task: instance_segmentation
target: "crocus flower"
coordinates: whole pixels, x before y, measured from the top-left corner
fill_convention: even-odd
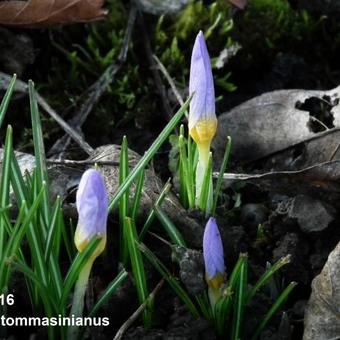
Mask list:
[[[200,30],[196,38],[192,53],[191,62],[189,86],[189,93],[193,96],[190,103],[189,118],[189,133],[197,145],[199,153],[199,159],[196,171],[196,205],[199,205],[204,176],[209,164],[210,150],[210,146],[217,129],[217,120],[215,112],[215,98],[213,78],[210,59],[203,34]],[[207,213],[209,213],[212,202],[212,191],[210,189],[207,207]]]
[[[75,244],[79,252],[82,252],[90,242],[92,238],[96,236],[101,238],[100,242],[92,255],[85,264],[79,274],[75,287],[70,315],[74,317],[80,317],[83,315],[84,301],[86,291],[93,263],[97,257],[102,253],[105,248],[106,242],[106,234],[108,211],[108,197],[103,179],[100,173],[93,169],[88,169],[82,176],[79,185],[76,197],[76,204],[78,212],[78,222],[74,239]],[[78,327],[72,325],[68,330],[67,339],[78,339]]]
[[[225,280],[225,272],[224,257],[223,246],[219,230],[215,218],[211,217],[208,221],[205,228],[203,239],[203,252],[205,265],[206,277],[207,282],[209,287],[215,290],[219,290],[219,289]]]
[[[199,148],[204,148],[205,153],[201,155],[203,161],[208,162],[210,146],[212,140],[216,132],[217,122],[215,111],[215,97],[213,77],[211,67],[210,59],[204,37],[203,33],[200,31],[196,38],[192,53],[191,62],[189,86],[189,92],[193,97],[190,103],[189,118],[189,132]]]
[[[108,197],[103,179],[100,173],[93,169],[89,169],[82,175],[76,197],[76,204],[79,216],[74,241],[79,252],[83,251],[94,236],[97,236],[102,238],[95,252],[94,257],[98,256],[105,248],[106,240],[106,232],[108,212]]]

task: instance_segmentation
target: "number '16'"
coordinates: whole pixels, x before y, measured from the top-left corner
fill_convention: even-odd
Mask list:
[[[10,306],[14,304],[14,295],[12,294],[4,295],[6,294],[1,294],[0,297],[0,305],[5,306],[3,305],[8,305]]]

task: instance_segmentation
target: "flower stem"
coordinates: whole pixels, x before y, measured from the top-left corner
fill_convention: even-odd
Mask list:
[[[83,313],[84,305],[84,300],[86,291],[88,284],[89,278],[93,263],[95,258],[91,257],[85,265],[81,271],[77,280],[73,297],[73,301],[71,310],[70,315],[71,319],[74,315],[74,318],[82,317]],[[67,340],[75,340],[78,338],[78,334],[79,330],[77,326],[69,326],[67,334]]]
[[[197,207],[200,207],[202,191],[203,187],[204,180],[209,167],[210,149],[211,141],[205,141],[207,142],[197,144],[199,154],[199,158],[196,170],[196,195],[195,199]],[[209,180],[209,188],[207,201],[205,206],[206,206],[205,213],[209,214],[212,208],[213,202],[212,178],[212,177]]]

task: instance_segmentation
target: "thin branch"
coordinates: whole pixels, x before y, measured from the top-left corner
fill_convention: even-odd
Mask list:
[[[146,307],[148,303],[155,298],[156,295],[161,288],[164,283],[164,282],[163,278],[157,285],[153,291],[150,294],[143,304],[142,303],[139,307],[128,319],[120,328],[116,334],[113,340],[121,340],[124,334],[128,329],[139,317],[142,313]]]
[[[86,153],[91,154],[93,149],[83,138],[78,132],[74,129],[53,109],[41,95],[36,91],[37,95],[37,101],[41,108],[53,118],[67,134],[67,138],[72,138]],[[28,93],[28,85],[24,81],[17,79],[15,86],[15,91],[23,93]],[[0,89],[6,89],[12,77],[4,73],[0,72]]]
[[[155,60],[157,64],[159,69],[162,73],[168,82],[178,102],[182,107],[184,103],[184,102],[182,97],[179,92],[173,80],[169,74],[166,68],[156,55],[153,55],[153,59]]]
[[[167,122],[172,118],[173,114],[167,96],[166,91],[163,85],[162,80],[158,71],[157,65],[153,57],[153,53],[150,41],[145,24],[143,15],[141,11],[139,11],[139,21],[141,29],[142,36],[144,41],[144,45],[146,54],[150,67],[154,80],[156,88],[161,98],[163,109],[163,114]]]
[[[47,159],[47,163],[50,164],[70,166],[85,165],[93,165],[98,164],[96,165],[115,166],[119,166],[119,162],[111,161],[103,161],[83,160],[73,160],[61,159],[63,160],[55,159]]]

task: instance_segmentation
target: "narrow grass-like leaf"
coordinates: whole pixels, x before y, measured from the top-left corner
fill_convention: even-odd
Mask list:
[[[93,254],[101,240],[100,238],[94,237],[89,243],[85,250],[82,252],[77,254],[69,269],[64,282],[61,299],[60,300],[59,308],[62,309],[66,307],[67,300],[69,296],[70,292],[78,277],[80,272],[89,259]]]
[[[297,284],[296,282],[291,282],[280,295],[273,305],[271,307],[264,317],[262,321],[256,330],[251,340],[254,340],[258,338],[258,337],[264,329],[273,316],[282,306],[287,299],[291,292]]]
[[[134,199],[132,203],[131,214],[130,214],[132,219],[135,220],[137,219],[139,208],[140,210],[140,205],[143,189],[145,177],[145,171],[143,168],[140,173],[135,190],[134,197]]]
[[[178,230],[170,219],[162,209],[156,205],[155,207],[155,211],[158,218],[173,243],[179,246],[187,247],[186,246],[185,242],[182,236]]]
[[[29,93],[30,104],[32,124],[33,141],[34,145],[35,158],[37,175],[38,183],[40,185],[44,182],[48,183],[47,168],[46,163],[45,150],[44,146],[42,129],[41,124],[34,85],[33,81],[29,81],[28,85]],[[47,186],[44,198],[43,207],[43,214],[45,221],[46,226],[49,225],[51,218],[50,212],[49,195],[49,191]]]
[[[128,277],[128,273],[124,268],[123,270],[119,272],[119,273],[113,281],[109,284],[105,290],[102,295],[96,303],[89,314],[89,317],[94,317],[97,313],[98,311],[110,298],[121,286],[125,281]]]
[[[187,307],[191,314],[197,319],[200,315],[195,305],[188,294],[182,287],[178,281],[168,270],[160,260],[142,243],[139,243],[138,246],[141,251],[148,260],[169,284],[178,296],[184,303]]]
[[[17,220],[21,221],[22,217],[21,216],[23,210],[25,214],[21,224],[16,223],[12,231],[12,233],[8,241],[8,245],[7,246],[8,250],[6,256],[10,256],[14,255],[17,251],[20,245],[20,243],[33,219],[38,210],[39,206],[42,201],[44,193],[44,186],[29,209],[27,208],[25,200],[23,203]]]
[[[210,214],[210,210],[213,202],[210,203],[209,200],[211,200],[212,196],[211,195],[213,189],[212,186],[212,157],[210,152],[209,162],[208,166],[205,172],[203,181],[202,185],[201,194],[199,200],[199,207],[202,211],[206,212],[206,216]]]
[[[11,126],[8,126],[6,135],[4,156],[3,157],[1,176],[0,189],[0,207],[5,207],[9,205],[10,180],[11,151],[13,147],[13,140],[12,136],[13,132]],[[0,216],[0,258],[3,258],[3,254],[7,238],[7,234],[6,230],[5,223],[3,216]]]
[[[7,232],[10,237],[8,241],[4,250],[4,255],[0,259],[0,291],[3,292],[5,288],[8,284],[9,276],[9,266],[5,266],[7,259],[11,253],[11,249],[12,245],[11,238],[15,237],[16,232],[14,231],[18,230],[24,218],[26,209],[26,203],[24,202],[20,209],[17,217],[16,222],[13,228],[7,214],[6,215],[4,210],[0,212],[1,216],[5,224]]]
[[[11,165],[10,178],[12,187],[15,194],[18,205],[21,206],[22,202],[22,201],[26,201],[29,204],[31,201],[28,196],[27,189],[17,160],[13,149],[12,148],[11,155]]]
[[[235,300],[235,293],[238,287],[240,275],[244,262],[246,258],[244,254],[240,254],[239,258],[233,269],[226,287],[223,291],[222,296],[217,302],[214,308],[214,315],[215,323],[218,334],[224,335],[227,328],[229,324],[229,318],[230,318],[234,300]]]
[[[39,278],[26,264],[19,262],[13,262],[11,265],[16,269],[22,272],[29,280],[33,281],[34,285],[39,289],[39,293],[41,294],[42,300],[44,303],[46,315],[48,317],[50,317],[57,314],[57,306],[51,297],[49,292],[47,288],[42,284]]]
[[[72,259],[76,253],[76,248],[73,241],[72,243],[71,241],[71,235],[74,235],[74,229],[71,218],[69,224],[69,228],[66,228],[63,217],[62,209],[61,208],[59,216],[59,220],[62,236],[63,243],[66,249],[70,261],[72,261]]]
[[[243,322],[246,296],[247,282],[247,275],[248,269],[247,262],[247,258],[244,254],[244,260],[241,265],[236,287],[234,303],[234,315],[232,327],[232,331],[231,340],[238,340],[241,338],[242,324]]]
[[[33,262],[36,267],[37,272],[44,285],[47,286],[48,278],[49,274],[44,261],[42,246],[40,237],[37,233],[36,226],[32,223],[30,223],[28,232],[27,233],[27,237],[31,251],[31,254]],[[22,205],[23,202],[26,201],[25,196],[24,183],[15,157],[12,157],[11,178],[11,183],[16,192],[18,204]],[[43,190],[43,197],[46,189],[46,184],[44,182],[40,190]],[[32,218],[36,217],[35,213]]]
[[[9,84],[4,97],[0,105],[0,129],[2,126],[2,124],[9,105],[10,100],[13,92],[15,83],[17,78],[16,74],[14,74]]]
[[[34,145],[36,168],[36,189],[39,190],[43,183],[47,183],[42,206],[42,212],[41,216],[43,220],[42,223],[39,223],[43,239],[46,239],[47,231],[47,226],[49,226],[52,218],[50,206],[50,198],[49,193],[47,169],[43,136],[40,117],[38,109],[37,100],[33,82],[29,80],[28,86],[30,103],[32,126],[33,139]],[[52,252],[49,263],[52,282],[58,297],[61,297],[62,286],[60,268]],[[42,242],[42,243],[44,247],[44,242]]]
[[[227,327],[232,308],[233,302],[233,292],[231,288],[232,287],[228,287],[223,291],[222,296],[216,303],[214,308],[215,324],[217,331],[217,332],[221,337],[225,334]]]
[[[180,200],[182,204],[186,209],[190,206],[189,195],[188,189],[189,189],[188,181],[189,177],[188,168],[188,157],[187,159],[185,140],[183,132],[183,125],[181,125],[180,130],[180,134],[178,138],[179,154],[179,168],[180,190]]]
[[[22,240],[25,235],[29,225],[32,223],[32,220],[37,212],[42,200],[44,192],[44,187],[43,187],[35,200],[29,210],[25,201],[23,203],[21,209],[20,207],[19,215],[15,224],[12,230],[9,238],[6,245],[3,264],[9,258],[13,257],[18,251]],[[10,274],[8,269],[7,272],[4,276],[7,282]],[[3,273],[3,267],[1,264],[0,269],[0,273]]]
[[[138,241],[138,237],[136,229],[134,222],[131,218],[126,218],[126,231],[127,243],[129,250],[129,255],[131,262],[132,271],[135,281],[136,288],[139,301],[140,304],[144,303],[149,295],[147,285],[146,278],[143,261],[140,251],[135,242]],[[151,319],[152,307],[148,306],[143,313],[143,317],[144,323],[146,327],[151,327]]]
[[[280,259],[274,264],[261,276],[253,287],[248,294],[246,302],[248,305],[252,299],[260,288],[264,286],[272,277],[279,269],[290,262],[290,255],[283,257]]]
[[[196,143],[192,143],[192,140],[190,134],[188,134],[187,143],[188,166],[188,192],[189,208],[191,209],[195,207],[195,171],[196,167],[197,159],[195,164],[195,158],[194,158],[196,147]]]
[[[155,210],[155,206],[157,206],[161,207],[162,204],[166,196],[169,192],[171,188],[171,185],[170,180],[172,179],[168,179],[159,195],[159,196],[156,201],[145,222],[141,232],[140,231],[139,240],[143,240],[156,215]]]
[[[128,217],[129,207],[129,187],[122,196],[119,201],[119,214],[120,236],[120,257],[122,264],[126,265],[128,258],[128,250],[126,238],[126,217]],[[126,136],[124,136],[121,147],[119,166],[119,185],[122,185],[129,173],[128,152],[128,145]]]
[[[226,170],[229,160],[231,151],[232,141],[231,137],[229,135],[227,138],[227,142],[226,146],[225,151],[220,169],[214,192],[214,201],[212,209],[212,216],[214,216],[216,211],[218,199],[219,199],[220,193],[222,186],[223,180],[223,176]]]
[[[213,313],[207,292],[205,292],[196,297],[196,300],[200,308],[202,314],[205,319],[211,321],[213,320]]]
[[[124,182],[113,196],[110,202],[109,207],[110,212],[117,204],[122,196],[130,186],[135,179],[140,173],[147,165],[168,137],[171,132],[177,125],[182,118],[186,111],[190,103],[191,97],[189,97],[182,107],[181,107],[158,136],[141,159],[139,161]]]
[[[48,264],[50,257],[53,247],[54,242],[58,229],[57,231],[58,225],[58,219],[60,212],[61,204],[61,200],[60,196],[57,196],[57,197],[53,211],[50,226],[49,226],[46,240],[45,251],[45,260]]]

